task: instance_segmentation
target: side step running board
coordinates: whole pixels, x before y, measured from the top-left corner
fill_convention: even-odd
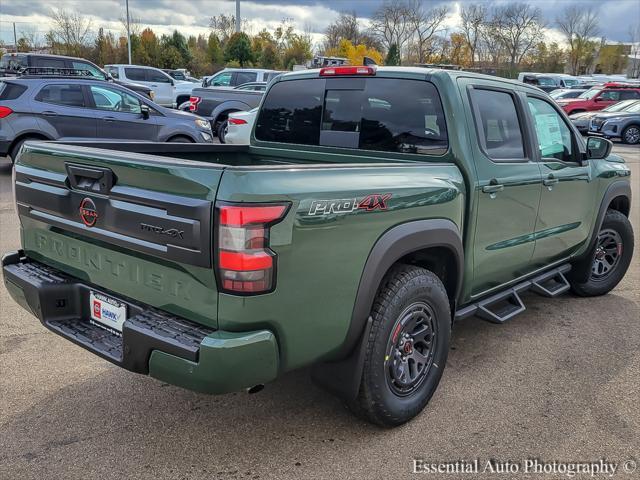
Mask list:
[[[567,291],[571,287],[564,274],[571,270],[571,265],[566,264],[529,279],[489,297],[467,306],[457,311],[455,315],[455,320],[466,318],[474,315],[492,323],[504,323],[525,310],[526,308],[519,294],[525,291],[529,290],[546,297],[555,297]]]

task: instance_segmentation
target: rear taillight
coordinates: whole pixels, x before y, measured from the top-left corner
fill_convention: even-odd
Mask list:
[[[376,71],[375,67],[365,66],[341,66],[339,67],[326,67],[321,69],[319,75],[322,76],[333,76],[356,75],[375,75]]]
[[[11,108],[4,106],[0,106],[0,118],[4,118],[13,113],[13,111]]]
[[[287,204],[222,204],[217,205],[217,239],[216,266],[220,290],[231,293],[250,294],[267,293],[275,288],[275,279],[276,255],[269,247],[269,237],[270,227],[283,219],[288,208]]]
[[[195,96],[191,96],[189,100],[190,104],[189,106],[189,110],[192,111],[192,112],[197,110],[197,107],[201,100],[202,100],[201,97]]]
[[[232,125],[242,125],[247,124],[247,121],[243,119],[231,117],[228,118],[228,123]]]

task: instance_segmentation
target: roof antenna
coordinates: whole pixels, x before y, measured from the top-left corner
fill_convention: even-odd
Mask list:
[[[377,66],[377,64],[375,60],[367,56],[364,56],[363,61],[363,65],[366,66]]]

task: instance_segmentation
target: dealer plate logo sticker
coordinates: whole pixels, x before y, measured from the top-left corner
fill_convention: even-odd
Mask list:
[[[105,326],[122,333],[122,326],[126,318],[126,305],[114,299],[96,292],[91,291],[89,300],[90,316],[92,321],[100,326]]]

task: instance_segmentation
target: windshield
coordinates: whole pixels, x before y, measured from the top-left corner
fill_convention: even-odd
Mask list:
[[[1,57],[0,62],[0,70],[20,70],[28,66],[27,63],[27,57],[23,55],[10,54],[6,54]]]
[[[564,78],[563,81],[565,85],[570,87],[579,84],[579,81],[575,79],[568,79]]]
[[[581,94],[578,98],[585,99],[590,99],[597,95],[602,89],[598,88],[593,88],[589,90],[588,90]]]

